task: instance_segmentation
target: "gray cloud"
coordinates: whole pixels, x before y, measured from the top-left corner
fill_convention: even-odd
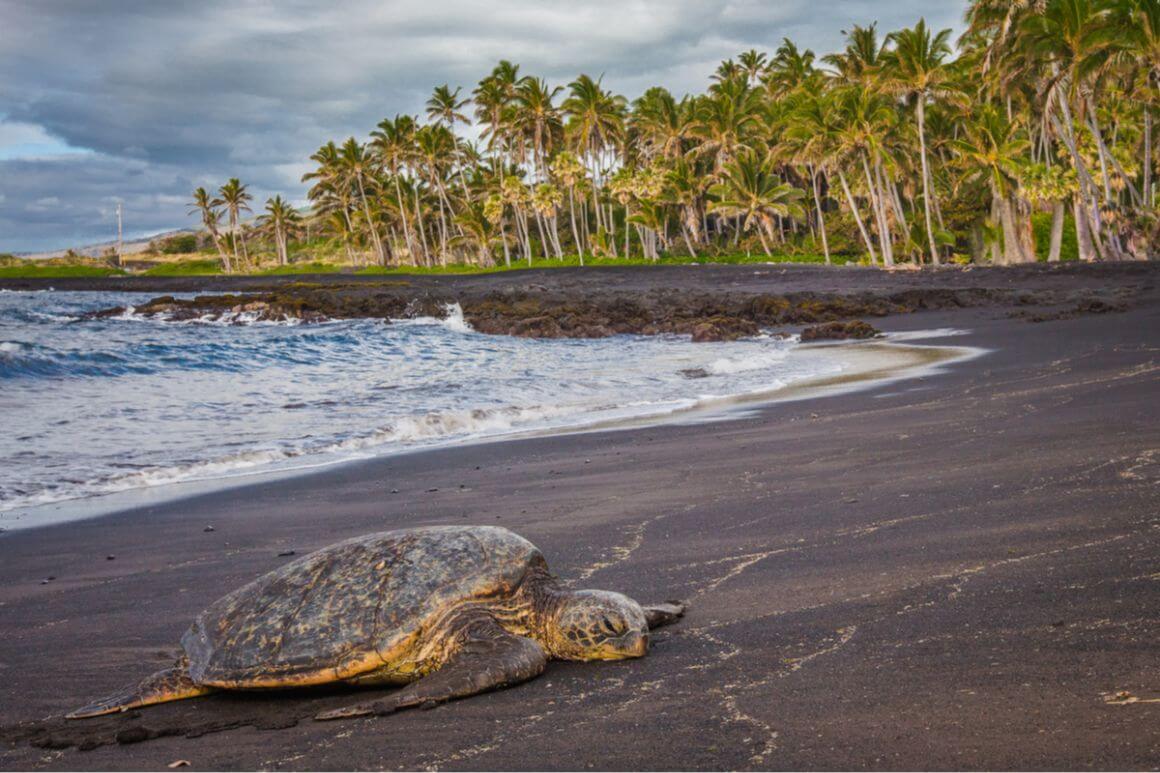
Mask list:
[[[523,70],[563,84],[580,72],[604,73],[607,84],[631,97],[657,83],[678,92],[703,90],[718,60],[752,47],[771,51],[785,35],[822,53],[838,47],[843,27],[878,20],[885,30],[911,24],[922,14],[938,26],[957,26],[965,0],[901,0],[888,4],[866,0],[831,0],[823,5],[807,0],[601,0],[586,3],[522,0],[409,2],[364,0],[325,3],[303,0],[201,0],[195,4],[145,0],[0,0],[0,28],[5,32],[0,54],[0,249],[33,250],[107,238],[109,200],[122,197],[136,233],[188,224],[183,201],[193,184],[215,185],[228,176],[240,176],[261,198],[278,191],[301,197],[299,178],[309,154],[327,139],[365,135],[383,116],[420,111],[432,86],[445,82],[470,88],[500,57],[518,61]],[[32,212],[27,207],[54,196],[59,202]],[[60,145],[45,149],[46,137]]]

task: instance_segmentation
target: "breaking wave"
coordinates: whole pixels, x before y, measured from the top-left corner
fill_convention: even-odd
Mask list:
[[[137,313],[147,296],[125,293],[7,293],[0,296],[0,406],[7,426],[0,436],[0,513],[26,510],[31,506],[136,489],[310,467],[423,447],[531,432],[549,432],[661,417],[842,370],[837,358],[799,349],[796,341],[765,337],[720,344],[693,344],[687,336],[621,337],[596,340],[535,340],[475,333],[456,304],[448,307],[445,318],[420,318],[386,324],[380,320],[338,320],[321,324],[263,320],[247,310],[175,323]],[[88,312],[117,305],[126,308],[120,316],[94,319]]]

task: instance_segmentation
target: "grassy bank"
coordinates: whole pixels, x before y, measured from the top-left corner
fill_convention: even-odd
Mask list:
[[[14,266],[0,267],[0,278],[86,278],[125,275],[123,271],[106,267],[66,265],[27,265],[25,266]]]
[[[562,259],[540,259],[532,261],[513,261],[510,266],[502,264],[490,267],[470,266],[459,264],[430,267],[404,266],[394,267],[346,265],[321,261],[302,261],[283,266],[264,267],[248,272],[235,272],[235,275],[256,276],[349,273],[363,275],[421,274],[430,275],[458,275],[492,273],[524,270],[581,267],[580,256],[572,255]],[[100,277],[117,275],[166,276],[211,276],[224,274],[219,260],[198,255],[186,260],[173,260],[134,270],[124,271],[106,267],[67,265],[27,265],[0,267],[0,278]],[[763,254],[743,254],[711,257],[664,257],[655,262],[639,258],[628,259],[586,258],[582,265],[593,266],[711,265],[716,264],[823,264],[825,259],[819,255],[776,255],[770,258]],[[838,266],[859,261],[836,255],[832,261]]]

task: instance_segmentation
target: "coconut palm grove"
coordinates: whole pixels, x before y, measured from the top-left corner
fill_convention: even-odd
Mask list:
[[[509,61],[501,61],[473,87],[435,87],[423,116],[397,115],[383,119],[366,137],[329,140],[310,158],[317,167],[304,176],[311,206],[301,211],[275,196],[256,220],[247,220],[253,200],[241,181],[232,178],[215,194],[198,188],[192,205],[225,271],[243,271],[304,256],[366,267],[516,266],[537,261],[645,261],[742,257],[918,266],[968,262],[998,264],[1067,260],[1102,261],[1155,259],[1160,241],[1155,175],[1154,115],[1160,106],[1160,0],[977,0],[968,8],[963,36],[931,28],[921,19],[911,28],[885,32],[870,24],[849,29],[844,50],[821,57],[785,38],[772,54],[751,50],[720,64],[704,94],[676,95],[659,85],[634,98],[615,93],[586,73],[565,84],[552,84]]]

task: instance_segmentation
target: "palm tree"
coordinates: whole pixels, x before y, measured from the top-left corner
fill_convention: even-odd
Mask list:
[[[452,92],[448,84],[444,84],[435,88],[431,97],[426,104],[428,118],[433,121],[443,123],[452,129],[456,123],[470,124],[470,119],[460,111],[470,103],[469,99],[459,100],[458,95],[462,90],[459,86]]]
[[[449,128],[442,124],[429,124],[418,129],[415,134],[415,150],[418,167],[423,173],[427,183],[435,195],[439,211],[440,235],[440,264],[446,264],[448,241],[450,237],[448,222],[448,217],[454,214],[445,183],[451,162],[459,149],[454,136]]]
[[[387,265],[387,256],[375,220],[372,215],[367,192],[367,186],[371,173],[373,162],[364,145],[358,142],[354,137],[350,137],[340,148],[339,155],[342,173],[351,181],[361,200],[363,217],[380,265]]]
[[[780,99],[803,84],[807,84],[813,79],[815,72],[814,68],[815,54],[810,50],[801,51],[794,42],[785,37],[773,60],[770,64],[764,79],[765,86],[774,97]]]
[[[1134,61],[1147,67],[1138,83],[1139,98],[1143,105],[1143,134],[1141,148],[1142,186],[1142,207],[1147,211],[1155,207],[1155,193],[1153,189],[1153,169],[1155,162],[1153,155],[1153,110],[1160,96],[1160,0],[1123,0],[1119,7],[1119,29],[1127,33],[1128,45],[1124,53]]]
[[[1035,262],[1034,251],[1029,253],[1015,221],[1015,196],[1019,187],[1020,163],[1031,145],[1019,126],[1007,119],[1005,112],[995,105],[983,105],[964,126],[964,137],[953,142],[953,147],[963,163],[965,171],[964,182],[969,183],[975,180],[985,180],[991,189],[995,209],[999,216],[1002,229],[1004,246],[1002,263]]]
[[[769,66],[767,55],[752,49],[744,52],[738,56],[738,63],[746,75],[749,85],[753,86],[760,82]]]
[[[951,53],[950,40],[952,31],[947,28],[933,35],[922,18],[914,28],[901,30],[888,36],[888,42],[894,45],[885,55],[885,85],[890,92],[901,95],[914,103],[919,140],[925,222],[932,262],[937,266],[940,262],[939,250],[935,237],[932,219],[932,203],[933,189],[929,167],[926,137],[926,109],[928,101],[946,99],[955,94],[952,84],[952,72],[946,63]]]
[[[698,257],[694,244],[700,241],[700,228],[702,215],[700,207],[705,187],[705,176],[699,173],[694,162],[684,157],[678,157],[667,171],[665,197],[667,202],[675,205],[679,208],[682,236],[691,256]]]
[[[855,170],[860,165],[872,214],[876,223],[883,262],[888,266],[894,266],[893,246],[888,211],[887,192],[879,174],[885,141],[895,119],[894,109],[881,94],[863,85],[851,85],[838,90],[833,96],[838,131],[832,155]],[[838,166],[839,179],[856,218],[858,211],[847,179],[841,166]],[[867,239],[871,260],[875,260],[874,252]]]
[[[741,81],[731,80],[715,84],[710,95],[699,100],[696,111],[696,117],[690,128],[690,134],[697,142],[693,151],[711,157],[716,174],[740,153],[750,148],[755,139],[759,121],[760,94]]]
[[[1044,72],[1044,90],[1049,103],[1046,114],[1056,136],[1068,150],[1079,179],[1076,218],[1081,257],[1091,259],[1097,256],[1119,258],[1122,254],[1115,233],[1103,234],[1101,208],[1115,208],[1107,166],[1106,150],[1094,105],[1098,78],[1115,50],[1130,40],[1118,35],[1112,22],[1111,5],[1103,0],[1047,0],[1041,12],[1028,14],[1021,22],[1018,38],[1013,45],[1022,56],[1040,63],[1039,69]],[[1103,186],[1097,182],[1080,147],[1082,139],[1079,126],[1090,130],[1096,142]]]
[[[878,71],[882,64],[883,49],[880,45],[877,32],[877,23],[865,27],[855,25],[846,35],[846,47],[842,53],[831,54],[823,57],[823,62],[835,70],[837,79],[845,85],[856,84],[867,84]]]
[[[491,246],[501,235],[497,226],[488,216],[487,205],[483,202],[473,199],[467,203],[461,212],[455,217],[456,223],[462,228],[462,235],[454,238],[458,242],[468,242],[476,247],[478,264],[482,266],[491,266],[495,264],[491,251]]]
[[[413,259],[420,254],[420,249],[411,232],[408,214],[410,206],[403,194],[403,185],[402,176],[407,165],[415,159],[415,120],[410,116],[396,115],[394,119],[385,119],[378,124],[378,129],[371,134],[370,148],[378,163],[387,173],[393,183],[406,246]]]
[[[775,217],[801,218],[804,214],[799,202],[803,196],[802,192],[782,182],[768,159],[764,160],[754,151],[746,151],[727,164],[722,171],[722,182],[711,187],[709,193],[713,198],[709,210],[740,219],[745,232],[756,229],[766,256],[772,256],[766,236],[772,237]]]
[[[605,218],[601,213],[600,196],[607,170],[613,166],[618,146],[623,145],[627,110],[626,100],[603,89],[600,79],[594,80],[585,74],[569,84],[569,94],[562,104],[562,108],[568,119],[567,131],[574,151],[589,164],[592,181],[593,206],[597,227],[611,230],[611,218]]]
[[[288,265],[288,238],[294,231],[301,219],[296,209],[287,202],[280,195],[267,199],[265,214],[259,218],[259,225],[272,234],[279,262],[283,266]]]
[[[691,136],[690,128],[693,122],[694,101],[687,97],[678,102],[668,90],[661,87],[652,87],[634,102],[630,124],[637,137],[646,158],[660,157],[667,159],[675,158],[683,154]]]
[[[531,144],[531,158],[535,175],[540,180],[547,178],[546,159],[562,134],[563,128],[559,109],[552,102],[561,91],[562,87],[549,88],[544,80],[525,76],[517,85],[514,92],[513,109],[510,123],[514,132],[520,141],[518,145],[520,162],[525,159],[523,141]]]
[[[585,250],[585,240],[577,225],[575,202],[575,194],[578,182],[586,179],[586,171],[584,166],[574,154],[568,151],[562,151],[556,155],[551,164],[552,173],[568,191],[569,211],[571,227],[574,241],[579,255],[580,265],[584,266]]]
[[[232,273],[232,267],[229,255],[222,247],[220,229],[222,214],[220,210],[221,202],[216,199],[212,199],[205,187],[199,187],[194,190],[192,203],[193,207],[188,214],[199,214],[204,228],[209,233],[222,261],[224,270],[228,273]]]
[[[247,192],[247,186],[241,184],[238,178],[230,178],[227,183],[219,188],[219,197],[221,202],[226,208],[229,220],[229,228],[233,246],[235,263],[240,261],[244,266],[249,267],[249,260],[245,237],[244,228],[240,221],[242,212],[252,212],[247,203],[253,199],[252,195]],[[238,246],[239,240],[241,247],[241,256],[239,260]]]
[[[806,166],[810,180],[826,263],[831,264],[831,257],[820,188],[820,179],[834,160],[840,131],[834,101],[831,95],[803,89],[797,96],[786,119],[786,129],[778,150],[794,163]],[[853,201],[850,201],[858,226],[872,253],[872,246]]]

